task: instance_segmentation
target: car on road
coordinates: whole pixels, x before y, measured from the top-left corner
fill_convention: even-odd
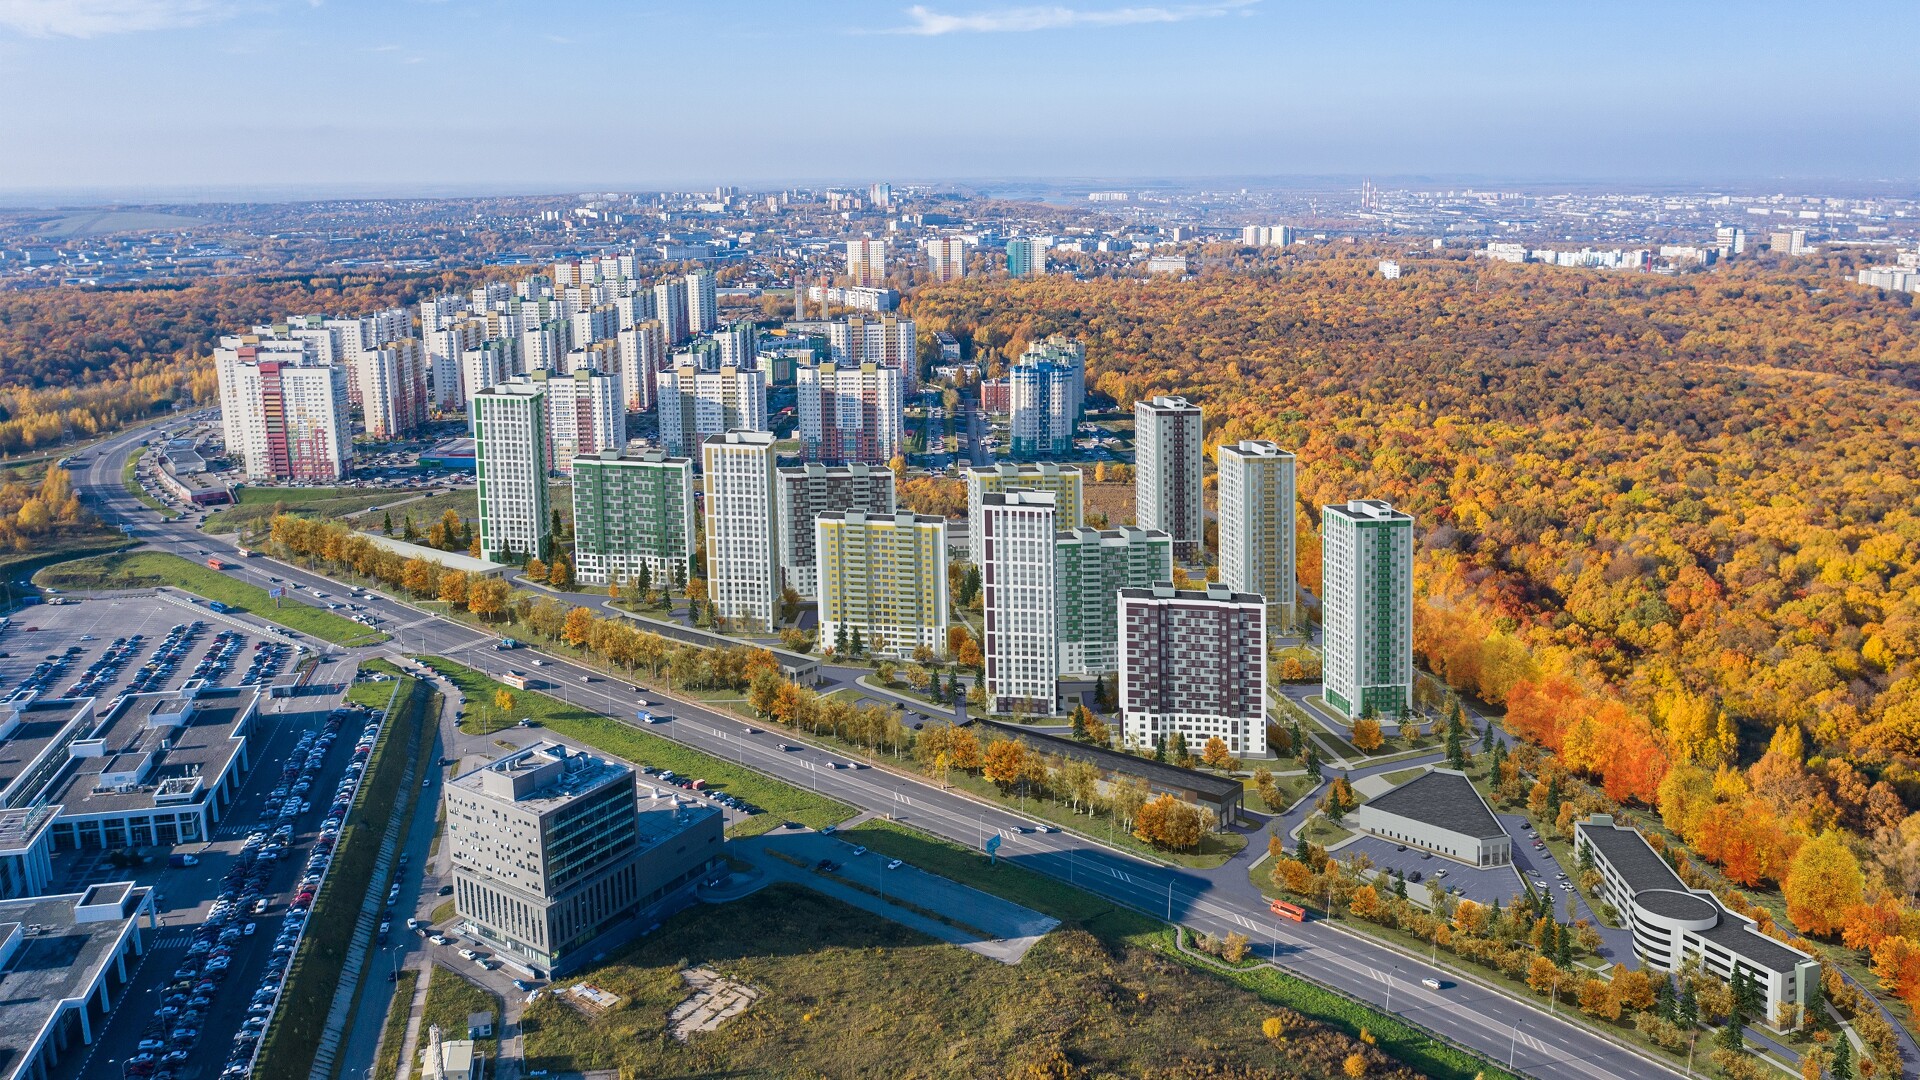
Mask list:
[[[898,870],[903,864],[903,860],[895,858],[889,861],[886,865],[886,869],[891,870]]]
[[[1438,979],[1431,977],[1421,979],[1422,984],[1430,989],[1437,990],[1442,989],[1442,983]]]
[[[866,854],[868,849],[864,846],[856,846],[853,850],[853,855],[860,856]]]
[[[519,991],[525,992],[533,989],[533,984],[524,980],[516,979],[512,981],[513,987]]]
[[[436,933],[429,938],[432,944],[443,946],[451,943],[452,939],[443,934]]]

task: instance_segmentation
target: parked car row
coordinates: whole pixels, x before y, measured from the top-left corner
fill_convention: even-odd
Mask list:
[[[186,656],[192,643],[206,627],[206,622],[196,620],[190,624],[175,624],[161,641],[149,662],[136,672],[125,693],[140,693],[163,687]]]
[[[259,1040],[272,1019],[282,987],[287,963],[298,950],[304,923],[321,886],[370,752],[378,736],[382,718],[373,715],[366,723],[299,878],[281,931],[275,943],[267,972],[254,996],[230,1060],[220,1076],[224,1080],[240,1080],[251,1075]],[[257,846],[259,858],[277,859],[292,836],[292,822],[309,803],[304,797],[327,753],[347,719],[368,716],[368,709],[350,704],[331,711],[322,732],[303,732],[283,768],[280,786],[270,793],[262,816],[263,826],[270,818],[279,824],[269,833],[264,828],[247,837],[242,853]],[[268,901],[264,896],[255,899],[256,910],[264,913]]]
[[[702,779],[682,776],[669,769],[657,769],[651,766],[643,766],[643,772],[681,789],[698,792],[716,803],[744,814],[752,815],[764,812],[761,808],[726,792],[706,790],[706,782]]]
[[[224,630],[215,635],[209,648],[193,671],[191,677],[197,679],[204,679],[216,682],[230,670],[234,659],[244,642],[244,637],[238,631]]]
[[[81,678],[66,688],[65,695],[69,697],[95,696],[115,679],[126,662],[132,659],[144,638],[139,633],[127,637],[115,638],[99,659],[89,666]],[[77,646],[69,649],[71,655]]]
[[[240,680],[239,686],[250,686],[267,683],[280,671],[292,648],[286,644],[257,641],[254,646],[253,655],[249,667]]]

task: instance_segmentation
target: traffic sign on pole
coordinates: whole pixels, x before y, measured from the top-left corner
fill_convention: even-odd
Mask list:
[[[1001,845],[1002,841],[1002,837],[998,832],[986,841],[984,848],[985,852],[990,855],[990,865],[997,864],[997,851]]]

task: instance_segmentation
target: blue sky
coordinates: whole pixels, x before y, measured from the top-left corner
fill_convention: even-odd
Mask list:
[[[0,0],[0,189],[173,188],[231,191],[261,184],[316,189],[566,190],[703,184],[1026,177],[1403,176],[1735,182],[1806,178],[1908,180],[1920,176],[1920,123],[1911,104],[1920,73],[1920,4],[1868,1],[1834,5],[1673,0],[1582,4],[1373,0],[1139,0],[820,2],[573,0]]]

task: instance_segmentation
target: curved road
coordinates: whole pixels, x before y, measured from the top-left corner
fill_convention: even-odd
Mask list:
[[[917,827],[972,847],[994,832],[1003,836],[1000,856],[1112,900],[1209,934],[1244,933],[1281,966],[1391,1010],[1528,1074],[1554,1080],[1675,1077],[1675,1071],[1556,1015],[1326,923],[1289,924],[1272,919],[1245,869],[1257,851],[1213,872],[1161,866],[1122,854],[1070,833],[1030,831],[1032,822],[1006,809],[973,801],[918,777],[880,769],[824,769],[831,755],[811,747],[784,753],[776,744],[797,741],[793,733],[762,731],[749,736],[741,721],[681,700],[672,721],[647,730],[874,812],[895,813]],[[129,450],[153,432],[151,425],[101,443],[75,483],[96,513],[113,524],[130,524],[137,540],[198,560],[198,551],[231,552],[231,546],[181,523],[165,522],[125,491],[120,478]],[[430,653],[449,657],[494,676],[507,671],[509,656],[494,650],[491,635],[383,598],[364,602],[396,641],[368,652]],[[602,678],[586,683],[587,670],[555,656],[540,671],[570,701],[618,718],[632,717],[637,705],[625,682]],[[269,572],[288,581],[334,589],[332,580],[282,563],[255,560],[235,566],[234,574],[264,588]],[[1428,977],[1446,987],[1438,992],[1421,985]]]

